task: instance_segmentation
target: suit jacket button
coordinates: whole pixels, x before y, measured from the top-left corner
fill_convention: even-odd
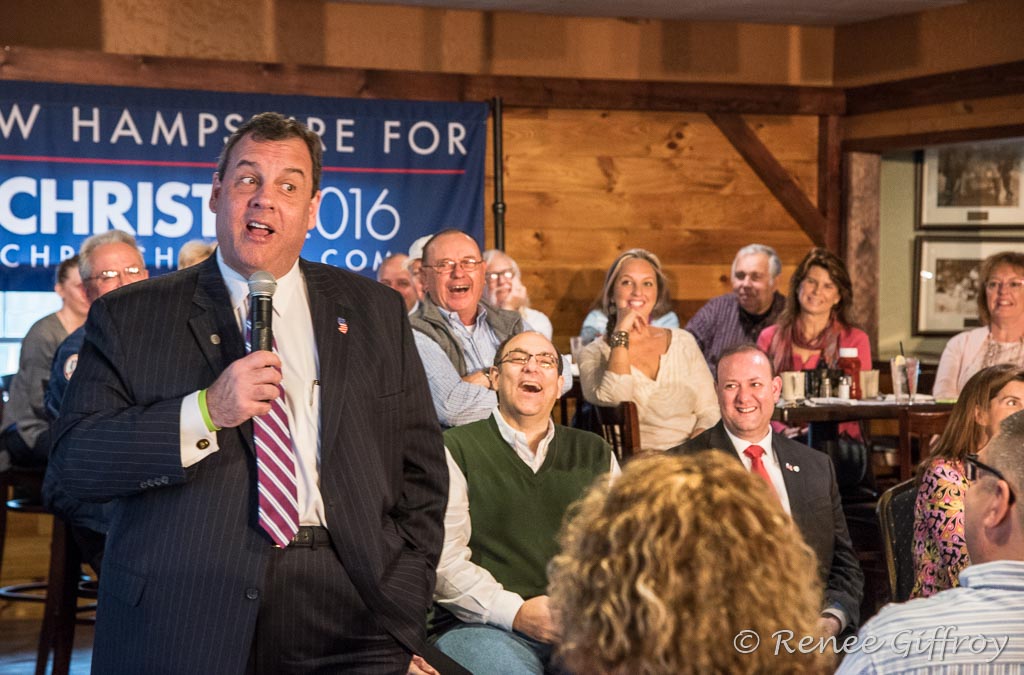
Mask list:
[[[245,592],[246,598],[250,600],[255,600],[259,598],[259,590],[255,588],[248,588]]]
[[[207,449],[210,445],[210,441],[204,438],[198,441],[196,445],[198,449],[203,450]]]

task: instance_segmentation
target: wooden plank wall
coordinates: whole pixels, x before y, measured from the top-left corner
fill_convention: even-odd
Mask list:
[[[606,269],[619,253],[635,246],[657,252],[666,267],[676,308],[684,323],[708,298],[729,291],[730,264],[737,248],[755,241],[775,246],[784,262],[782,285],[788,283],[789,272],[811,246],[811,242],[705,114],[651,112],[506,108],[504,119],[506,200],[506,251],[519,262],[534,307],[551,316],[557,346],[568,347],[568,337],[577,334],[583,317],[600,291]],[[809,116],[746,116],[746,120],[809,196],[817,194],[817,118]],[[488,220],[488,243],[493,242],[492,221]]]

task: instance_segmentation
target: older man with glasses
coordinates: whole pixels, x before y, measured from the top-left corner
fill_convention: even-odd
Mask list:
[[[90,304],[107,293],[129,284],[146,279],[149,275],[134,237],[129,233],[119,230],[109,230],[87,238],[82,244],[79,254],[79,268],[87,299]],[[47,410],[54,418],[58,416],[65,389],[77,363],[77,356],[84,340],[85,330],[84,324],[68,336],[58,349],[53,360],[46,395]]]
[[[563,384],[563,361],[552,343],[540,333],[527,331],[509,338],[497,349],[493,364],[486,374],[497,394],[497,404],[486,419],[448,430],[444,435],[449,473],[449,496],[445,520],[445,536],[434,598],[437,603],[430,632],[439,636],[436,646],[474,673],[542,673],[559,635],[548,606],[546,565],[556,551],[556,534],[568,505],[580,497],[597,476],[620,471],[607,443],[595,434],[554,424],[550,415]]]
[[[79,254],[79,268],[89,305],[104,295],[119,288],[148,278],[148,272],[134,237],[129,233],[119,230],[110,230],[87,238],[82,244]],[[82,551],[84,559],[99,573],[109,518],[109,507],[98,504],[87,504],[71,498],[63,489],[60,472],[50,466],[44,484],[44,495],[47,505],[71,524],[73,534]],[[54,419],[58,418],[65,390],[77,364],[78,356],[85,339],[85,325],[68,335],[54,354],[45,396],[47,412]]]
[[[839,674],[920,672],[941,673],[987,673],[1024,672],[1024,512],[1018,498],[1024,479],[1024,413],[1018,412],[1002,421],[1000,431],[980,454],[966,456],[965,473],[969,485],[964,502],[964,529],[972,564],[959,574],[960,585],[925,598],[887,606],[860,630],[858,648],[847,655],[839,670]]]
[[[517,312],[499,309],[482,300],[486,285],[486,266],[477,242],[466,233],[448,228],[436,234],[424,245],[421,273],[425,294],[418,307],[410,316],[416,344],[425,369],[438,419],[445,428],[485,419],[496,404],[495,394],[488,376],[488,368],[501,341],[531,328]],[[562,390],[563,394],[571,387],[571,378]]]

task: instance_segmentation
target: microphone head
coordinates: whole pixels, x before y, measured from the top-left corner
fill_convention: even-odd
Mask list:
[[[248,278],[248,286],[250,295],[262,296],[273,297],[277,284],[275,277],[267,271],[256,271]]]

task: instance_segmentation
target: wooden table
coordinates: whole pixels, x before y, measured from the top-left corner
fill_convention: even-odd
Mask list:
[[[808,424],[808,445],[821,450],[827,441],[832,441],[838,439],[838,427],[841,422],[846,422],[875,419],[899,419],[900,412],[907,409],[938,412],[951,410],[954,404],[929,402],[913,403],[854,403],[847,404],[819,405],[797,405],[789,407],[781,407],[777,406],[773,414],[773,420],[792,425]]]

